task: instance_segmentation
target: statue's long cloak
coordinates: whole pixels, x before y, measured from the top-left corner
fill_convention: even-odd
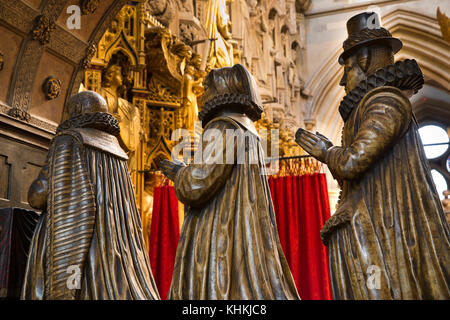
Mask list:
[[[418,133],[418,127],[412,112],[412,106],[406,95],[398,87],[384,86],[369,91],[353,111],[343,127],[343,147],[332,147],[326,159],[327,164],[334,177],[340,181],[342,192],[336,213],[327,221],[322,232],[323,239],[328,243],[333,294],[335,299],[450,299],[449,270],[450,260],[449,229],[430,173],[430,169]]]
[[[258,136],[252,122],[244,116],[217,118],[209,122],[205,128],[219,130],[224,138],[223,147],[224,163],[226,156],[226,129],[240,129],[247,133],[248,143],[245,153],[245,161],[232,164],[194,164],[179,170],[175,180],[175,189],[178,199],[185,204],[186,215],[177,250],[173,276],[168,299],[299,299],[296,288],[279,240],[272,202],[264,167],[264,156]]]
[[[46,164],[32,187],[37,193],[46,195],[46,205],[40,218],[32,240],[22,292],[22,299],[159,299],[142,234],[142,227],[127,166],[127,157],[114,136],[100,130],[89,128],[76,128],[61,132],[54,139],[50,148]]]

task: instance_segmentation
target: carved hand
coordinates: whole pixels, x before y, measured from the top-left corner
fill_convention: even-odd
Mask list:
[[[327,150],[333,146],[332,142],[329,139],[317,132],[314,134],[301,128],[300,127],[296,133],[296,142],[307,152],[312,156],[318,160],[325,163],[326,161],[326,154]]]
[[[165,159],[160,162],[160,168],[164,175],[173,181],[175,178],[178,171],[179,170],[183,167],[186,165],[184,165],[175,163],[166,159]]]

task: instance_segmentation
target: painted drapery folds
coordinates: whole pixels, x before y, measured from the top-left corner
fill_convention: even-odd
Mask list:
[[[205,107],[199,116],[202,121],[208,120],[204,130],[218,133],[219,137],[226,139],[226,132],[236,130],[246,137],[245,149],[235,140],[229,140],[214,152],[215,156],[222,155],[222,159],[227,159],[227,145],[236,152],[230,162],[213,161],[209,152],[215,143],[215,138],[203,147],[203,153],[205,157],[201,163],[195,163],[188,166],[177,165],[168,161],[162,163],[163,172],[174,181],[176,195],[187,209],[182,231],[177,251],[171,288],[168,299],[298,299],[296,287],[280,243],[276,226],[274,211],[264,165],[264,155],[258,135],[252,121],[242,111],[252,108],[256,121],[260,116],[258,102],[257,92],[250,75],[240,64],[233,67],[212,70],[205,80],[205,96],[215,100],[214,90],[222,94],[229,89],[226,99],[216,99],[216,106]],[[238,161],[239,155],[242,161]]]
[[[70,119],[60,125],[50,148],[46,164],[30,188],[29,201],[32,206],[43,211],[33,237],[22,293],[22,299],[158,299],[159,297],[152,275],[148,257],[142,235],[142,227],[127,166],[127,155],[120,147],[117,140],[120,130],[118,122],[111,114],[107,113],[107,104],[101,96],[91,91],[85,91],[73,96],[69,102],[71,113]]]
[[[416,92],[422,87],[423,77],[415,60],[399,61],[393,64],[393,54],[400,48],[387,31],[359,32],[367,26],[367,19],[375,13],[363,13],[350,19],[347,26],[352,44],[344,43],[344,52],[340,61],[346,65],[341,85],[346,87],[347,95],[342,102],[339,110],[344,121],[342,146],[333,146],[325,137],[302,130],[297,132],[297,141],[308,152],[327,165],[333,175],[339,182],[342,190],[336,212],[327,222],[321,232],[322,239],[329,249],[332,288],[335,299],[450,299],[449,269],[450,257],[449,231],[418,133],[418,128],[408,96]]]

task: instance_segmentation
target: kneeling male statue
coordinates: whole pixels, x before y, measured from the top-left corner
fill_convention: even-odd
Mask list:
[[[362,13],[351,18],[347,23],[349,37],[344,43],[344,51],[338,61],[346,67],[341,82],[347,93],[340,105],[339,110],[344,122],[341,147],[335,146],[323,136],[299,129],[295,137],[300,146],[314,157],[326,164],[333,175],[340,183],[341,193],[336,212],[326,223],[321,234],[324,243],[328,245],[334,299],[450,299],[449,273],[450,260],[449,229],[431,176],[430,171],[418,133],[418,127],[408,97],[419,90],[424,82],[421,71],[415,60],[394,61],[394,55],[402,46],[401,41],[395,38],[385,28],[373,28],[378,16],[374,13]]]

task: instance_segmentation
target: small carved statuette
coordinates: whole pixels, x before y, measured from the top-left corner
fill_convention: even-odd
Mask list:
[[[82,66],[83,69],[87,69],[89,66],[93,57],[95,56],[97,49],[97,47],[93,44],[91,44],[87,49],[85,58],[83,59]]]
[[[43,88],[42,88],[45,95],[48,100],[52,100],[58,97],[61,91],[61,81],[52,76],[50,76],[44,81]]]
[[[50,20],[47,16],[43,15],[39,15],[37,19],[36,26],[33,30],[32,32],[32,36],[34,40],[39,40],[42,45],[48,44],[50,41],[50,36],[52,31],[55,30],[56,26],[54,21]]]

